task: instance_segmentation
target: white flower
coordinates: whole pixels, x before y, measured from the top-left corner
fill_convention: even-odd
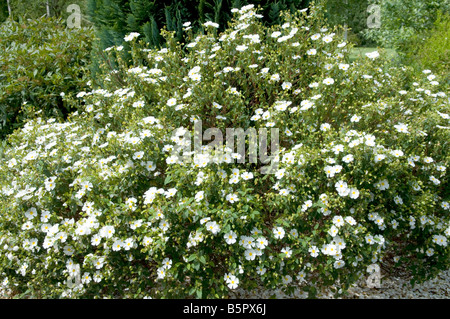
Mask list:
[[[441,246],[446,247],[447,245],[447,238],[445,236],[439,235],[434,235],[432,239],[434,243],[435,243]]]
[[[424,162],[428,164],[433,162],[434,160],[430,157],[425,157],[424,160]]]
[[[198,203],[199,202],[204,198],[204,191],[200,191],[195,195],[195,199]]]
[[[292,83],[288,82],[284,82],[282,85],[282,89],[284,90],[288,90],[291,89],[292,85]]]
[[[177,189],[173,188],[168,189],[165,193],[164,193],[167,199],[168,198],[172,197],[177,193]]]
[[[325,245],[324,245],[321,251],[325,255],[333,256],[337,254],[338,250],[336,245],[332,244],[327,244]]]
[[[124,241],[123,246],[124,250],[129,250],[133,247],[134,243],[134,240],[132,238],[128,238]]]
[[[343,260],[336,260],[333,265],[334,268],[337,269],[344,267],[345,263]]]
[[[359,191],[355,188],[350,188],[349,193],[349,197],[353,199],[357,199],[359,196]]]
[[[263,267],[262,268],[261,266],[257,268],[257,273],[261,276],[265,274],[267,269]]]
[[[284,237],[285,233],[284,229],[281,227],[277,227],[273,229],[273,233],[275,238],[278,239],[282,239]]]
[[[389,189],[389,184],[388,180],[384,179],[385,180],[382,180],[375,184],[376,187],[380,190],[385,190]]]
[[[445,210],[449,210],[450,208],[450,204],[448,202],[444,201],[441,203],[441,207]]]
[[[229,232],[228,233],[224,235],[225,240],[227,244],[234,244],[236,242],[237,234],[235,232],[231,231]]]
[[[270,81],[279,81],[280,79],[280,75],[277,73],[273,74],[270,78]]]
[[[353,115],[351,119],[349,120],[352,122],[360,122],[358,121],[362,118],[361,117],[357,115]]]
[[[340,69],[345,71],[348,70],[349,66],[349,64],[344,64],[340,63],[338,67]]]
[[[241,174],[241,177],[245,180],[249,180],[253,178],[253,173],[249,172],[245,172]]]
[[[348,217],[345,217],[345,221],[349,224],[353,226],[354,225],[356,225],[356,222],[354,218],[350,216],[346,216]]]
[[[406,124],[400,123],[398,125],[394,125],[394,126],[398,132],[405,133],[409,133],[408,130],[408,128]]]
[[[346,163],[349,163],[353,161],[354,159],[353,155],[351,154],[349,154],[345,156],[341,159]]]
[[[334,216],[332,221],[335,226],[340,227],[344,225],[344,218],[342,216],[336,215],[338,216]]]
[[[105,226],[101,228],[99,232],[100,235],[105,238],[112,238],[115,232],[114,226]]]
[[[434,176],[430,176],[430,178],[429,178],[431,182],[432,182],[436,185],[439,185],[440,183],[440,181],[436,178]]]
[[[374,51],[372,52],[364,54],[369,58],[372,59],[375,59],[379,57],[380,56],[378,52],[379,51]]]
[[[172,265],[172,260],[168,258],[165,258],[162,262],[163,266],[162,267],[166,269],[170,269]]]
[[[332,225],[328,232],[332,237],[335,237],[338,233],[339,230],[336,226]]]
[[[276,38],[280,36],[281,34],[281,32],[277,31],[273,32],[271,35],[271,37]]]
[[[394,198],[394,202],[397,204],[403,204],[403,201],[401,197],[399,196],[395,196]]]
[[[305,211],[309,208],[312,207],[313,204],[311,200],[307,200],[302,206],[301,210],[304,211]]]
[[[228,278],[227,282],[227,286],[231,289],[236,289],[238,287],[239,283],[239,279],[236,277],[232,275]]]
[[[289,275],[284,275],[286,276],[282,276],[282,282],[287,285],[288,284],[292,282],[292,277]]]
[[[247,249],[244,253],[246,260],[250,260],[250,261],[255,259],[257,254],[256,255],[256,251],[253,249]]]
[[[284,253],[287,258],[291,257],[292,253],[292,249],[288,247],[286,247],[282,249],[281,252]]]
[[[113,251],[117,251],[121,250],[124,244],[122,240],[118,239],[112,244],[112,249]]]
[[[172,106],[176,105],[177,101],[175,98],[172,98],[168,100],[167,103],[168,106]]]
[[[138,152],[135,152],[133,155],[133,159],[142,159],[144,154],[144,152],[142,151]]]
[[[145,104],[145,102],[143,101],[137,101],[135,102],[134,102],[132,106],[136,108],[139,108],[144,106]]]
[[[73,255],[74,251],[74,248],[72,246],[68,245],[67,244],[64,248],[64,254],[69,255],[67,256]]]
[[[264,237],[260,237],[256,239],[256,247],[260,249],[265,249],[268,244],[268,242],[266,238]]]
[[[162,279],[165,278],[166,274],[165,267],[161,267],[157,269],[157,277],[158,279]]]
[[[284,177],[285,173],[285,169],[279,169],[275,174],[275,175],[277,179],[282,179],[280,178]]]
[[[340,193],[341,192],[345,192],[347,190],[347,186],[348,187],[346,182],[339,180],[341,181],[336,182],[335,185],[336,190]]]
[[[239,199],[237,195],[233,193],[234,194],[229,194],[226,196],[226,200],[227,200],[231,203],[236,203],[234,202],[239,201]]]
[[[315,246],[311,246],[308,251],[309,251],[310,255],[315,258],[317,257],[319,253],[319,249]]]
[[[91,244],[94,246],[98,246],[100,244],[101,240],[101,236],[98,234],[94,235],[91,239]]]
[[[218,224],[214,221],[209,221],[211,222],[206,223],[205,228],[206,226],[206,229],[214,234],[217,234],[220,230],[220,228]]]
[[[219,28],[219,24],[216,23],[211,21],[208,21],[202,25],[206,26],[205,27],[211,26],[215,28]]]
[[[316,49],[309,49],[308,51],[307,49],[307,54],[310,55],[314,55],[318,52],[317,51]]]
[[[37,212],[36,208],[32,207],[28,209],[25,213],[25,217],[30,220],[35,218],[37,216]]]
[[[381,161],[381,160],[385,159],[386,156],[383,154],[378,154],[374,157],[376,158],[374,159],[376,163]]]
[[[403,151],[399,150],[395,150],[391,152],[392,155],[396,157],[400,157],[404,155]]]

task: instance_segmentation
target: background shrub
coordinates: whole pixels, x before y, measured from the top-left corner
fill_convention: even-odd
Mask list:
[[[450,80],[450,31],[450,15],[439,13],[433,28],[427,32],[424,32],[413,37],[406,53],[406,62],[407,64],[416,66],[416,68],[429,69],[438,74],[442,75],[447,85]]]
[[[374,0],[369,2],[379,4],[381,8],[381,28],[367,29],[363,32],[366,39],[374,41],[379,45],[383,47],[397,49],[403,51],[407,48],[412,37],[423,32],[431,29],[434,25],[439,11],[450,13],[450,1],[420,0],[412,0],[408,1],[396,0],[384,0],[379,2]]]
[[[76,4],[80,6],[82,13],[85,14],[86,10],[86,0],[79,0],[75,1],[71,0],[35,0],[31,1],[25,0],[9,0],[12,16],[13,19],[17,20],[21,18],[24,19],[35,19],[39,18],[43,16],[48,16],[48,12],[50,17],[64,18],[69,15],[66,10],[68,6],[72,4]],[[8,11],[6,5],[6,1],[2,1],[2,4],[0,4],[0,8],[5,7],[4,11],[5,19],[8,15]]]
[[[318,288],[334,286],[338,296],[377,265],[390,269],[396,265],[409,268],[414,275],[413,280],[422,280],[449,266],[448,238],[450,234],[448,179],[449,108],[446,93],[437,90],[439,78],[427,72],[411,84],[404,81],[404,70],[390,66],[385,58],[374,52],[348,64],[349,45],[333,30],[326,28],[321,6],[312,7],[310,11],[283,15],[281,25],[264,26],[253,6],[244,6],[236,13],[231,25],[220,35],[211,24],[201,36],[187,32],[187,45],[177,43],[174,32],[162,32],[168,47],[161,49],[150,48],[139,34],[127,38],[133,60],[130,68],[125,58],[123,46],[115,46],[105,52],[117,56],[118,68],[104,69],[105,87],[77,93],[76,100],[66,99],[82,108],[62,124],[55,120],[34,119],[12,134],[0,161],[0,273],[5,291],[38,297],[137,298],[227,298],[234,288],[279,287],[289,293],[299,286],[314,296]],[[237,163],[231,160],[234,150],[225,150],[228,161],[212,162],[213,149],[206,147],[193,151],[194,163],[183,162],[170,151],[193,143],[180,137],[187,132],[194,133],[194,126],[201,118],[203,128],[280,128],[279,166],[275,175],[261,174],[262,163]],[[67,279],[80,277],[75,286],[67,286]]]
[[[39,116],[65,117],[70,110],[61,97],[61,93],[69,94],[86,87],[88,79],[88,69],[93,33],[92,28],[67,29],[64,21],[60,19],[42,17],[38,19],[18,22],[9,19],[0,25],[0,137],[3,138],[13,130],[21,125],[22,121],[37,112],[43,112]]]
[[[371,1],[365,0],[348,0],[344,1],[340,0],[327,0],[325,7],[326,11],[325,16],[330,27],[341,25],[342,26],[346,25],[348,29],[347,34],[348,39],[357,46],[376,46],[374,41],[368,39],[363,36],[363,32],[367,29],[367,19],[370,13],[366,11]]]

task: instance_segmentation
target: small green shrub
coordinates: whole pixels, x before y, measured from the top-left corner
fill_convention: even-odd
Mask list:
[[[64,117],[70,111],[62,99],[61,93],[67,94],[85,88],[88,74],[87,69],[93,36],[92,30],[87,28],[73,29],[67,29],[64,20],[43,17],[38,19],[18,22],[9,19],[0,26],[0,139],[4,137],[18,127],[22,126],[22,121],[38,112],[42,112],[41,116]]]
[[[186,46],[177,43],[172,32],[162,32],[168,46],[160,50],[148,48],[136,33],[127,36],[134,64],[129,68],[122,57],[124,47],[111,47],[107,52],[117,55],[119,68],[104,71],[105,87],[77,93],[81,109],[63,123],[54,120],[34,119],[10,136],[0,164],[0,273],[5,291],[37,297],[130,298],[227,298],[235,288],[281,288],[289,294],[298,286],[314,296],[318,288],[332,287],[337,295],[344,293],[357,279],[365,276],[378,265],[408,267],[416,280],[422,280],[449,266],[449,208],[448,149],[450,138],[448,96],[436,88],[440,77],[429,80],[426,73],[412,83],[404,83],[404,69],[390,67],[386,58],[373,51],[348,64],[349,44],[325,26],[321,6],[312,6],[309,13],[285,14],[283,24],[265,28],[251,5],[236,10],[233,21],[224,33],[217,35],[213,24],[206,22],[208,33],[197,36],[188,33]],[[262,171],[265,161],[237,163],[240,153],[233,148],[213,148],[185,136],[195,133],[201,120],[203,134],[214,127],[225,133],[227,128],[280,130],[279,142],[270,145],[274,175]],[[185,158],[177,156],[174,151],[186,147]],[[213,158],[223,150],[223,157]]]

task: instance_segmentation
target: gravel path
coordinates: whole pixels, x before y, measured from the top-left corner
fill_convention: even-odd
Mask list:
[[[360,279],[354,286],[349,289],[349,295],[340,299],[450,299],[450,269],[439,273],[436,277],[421,284],[416,284],[413,289],[407,278],[393,276],[382,279],[380,288],[369,288],[366,283],[366,279]],[[246,291],[237,289],[232,298],[245,299],[243,298],[252,299],[256,298],[261,299],[268,299],[275,294],[277,299],[284,299],[288,298],[301,299],[307,298],[307,293],[298,290],[293,296],[289,297],[279,290],[271,291],[260,289],[252,291]],[[318,295],[317,298],[322,299],[334,299],[332,292],[325,292]]]
[[[380,288],[369,288],[366,282],[366,278],[362,278],[349,289],[348,295],[339,299],[450,299],[450,269],[439,273],[436,277],[421,284],[416,284],[413,289],[406,276],[395,276],[383,277],[381,283]],[[269,299],[275,295],[276,299],[307,299],[307,293],[299,290],[296,291],[293,296],[288,296],[280,290],[275,290],[257,289],[250,291],[237,288],[230,297],[233,299]],[[333,292],[326,291],[318,294],[317,298],[322,299],[334,299]],[[0,299],[9,298],[0,294]]]

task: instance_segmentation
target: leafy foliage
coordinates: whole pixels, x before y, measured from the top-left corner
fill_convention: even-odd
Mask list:
[[[9,19],[0,26],[0,135],[2,139],[15,128],[19,127],[24,119],[34,116],[34,112],[42,112],[41,116],[64,117],[70,110],[62,100],[61,93],[69,94],[86,86],[89,57],[93,35],[92,29],[85,28],[79,29],[67,29],[64,22],[60,19],[42,17],[38,19],[24,22],[17,22]]]
[[[36,19],[47,15],[47,3],[49,11],[51,17],[63,18],[68,16],[67,7],[72,4],[76,4],[80,6],[82,12],[85,12],[86,4],[86,0],[79,0],[75,1],[71,0],[35,0],[31,1],[27,0],[10,0],[11,11],[13,19],[17,20],[22,19]],[[9,15],[6,9],[6,17]],[[3,3],[7,1],[2,1]],[[1,3],[0,6],[1,9]]]
[[[444,78],[444,83],[449,84],[450,78],[450,15],[439,13],[435,22],[435,26],[430,30],[414,36],[411,40],[406,53],[406,64],[410,65],[414,65],[418,68],[425,69],[429,69],[438,74],[442,75]]]
[[[412,0],[408,1],[396,0],[384,0],[379,3],[381,10],[381,28],[367,29],[363,32],[366,38],[374,41],[383,47],[398,49],[402,51],[408,46],[412,37],[425,31],[430,30],[433,26],[439,11],[446,13],[450,12],[450,1],[422,0]],[[371,1],[371,3],[378,3],[378,1]]]

